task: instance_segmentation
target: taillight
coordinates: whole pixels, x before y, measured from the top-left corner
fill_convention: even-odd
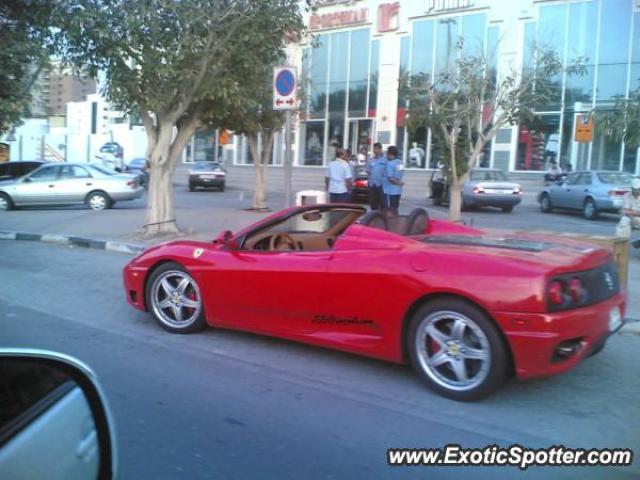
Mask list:
[[[137,184],[135,181],[128,181],[126,185],[131,188],[135,188]]]
[[[573,302],[575,303],[579,303],[582,301],[585,291],[582,282],[579,278],[575,277],[569,281],[568,286],[569,293]]]
[[[365,180],[357,180],[354,182],[354,186],[359,187],[366,187],[367,185],[367,181]]]
[[[553,281],[549,286],[548,293],[549,299],[552,304],[560,306],[564,303],[564,284],[560,281]]]
[[[626,194],[628,192],[625,190],[621,190],[615,189],[617,190],[610,190],[608,193],[609,196],[622,196]]]
[[[484,188],[480,186],[476,186],[473,191],[474,194],[480,194],[485,193],[485,192]]]
[[[515,189],[514,187],[513,194],[517,194],[518,195],[522,193],[522,191],[520,187],[516,187]]]

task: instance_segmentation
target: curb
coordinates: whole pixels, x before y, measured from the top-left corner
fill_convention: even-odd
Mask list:
[[[143,251],[148,247],[143,245],[112,241],[99,240],[83,237],[54,234],[38,234],[22,232],[4,232],[0,231],[0,240],[9,240],[32,241],[65,245],[79,246],[86,248],[91,248],[123,253],[131,255],[137,255]]]

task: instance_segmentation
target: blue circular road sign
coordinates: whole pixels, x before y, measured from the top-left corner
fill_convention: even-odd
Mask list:
[[[288,96],[292,93],[295,86],[295,78],[291,70],[284,69],[277,74],[275,83],[276,89],[279,95],[284,96]]]

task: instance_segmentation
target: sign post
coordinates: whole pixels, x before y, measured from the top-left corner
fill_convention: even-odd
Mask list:
[[[297,77],[295,68],[286,66],[274,67],[273,86],[273,109],[285,111],[285,157],[284,161],[285,175],[285,207],[290,207],[292,198],[292,126],[291,111],[295,109],[297,105]]]

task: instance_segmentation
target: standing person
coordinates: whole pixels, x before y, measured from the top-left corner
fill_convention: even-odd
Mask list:
[[[338,147],[336,149],[336,158],[328,164],[325,185],[330,197],[330,203],[350,203],[351,197],[350,193],[352,181],[352,173],[351,168],[348,162],[349,157],[345,149]]]
[[[386,172],[383,184],[383,188],[385,203],[385,208],[396,214],[398,213],[400,199],[402,192],[404,169],[403,163],[398,157],[397,147],[391,145],[387,150],[387,159]]]
[[[631,184],[631,191],[625,194],[623,201],[622,212],[623,217],[620,222],[621,225],[628,226],[633,230],[640,230],[640,179],[634,178]],[[640,240],[636,239],[634,242],[632,239],[632,245],[636,248],[640,248]]]
[[[387,160],[383,152],[381,143],[375,143],[373,149],[373,157],[367,162],[367,167],[370,203],[372,210],[382,210],[384,206],[384,200],[383,185],[386,168]]]
[[[357,156],[357,162],[358,166],[366,166],[369,158],[368,154],[367,149],[365,146],[361,146],[361,147]]]

